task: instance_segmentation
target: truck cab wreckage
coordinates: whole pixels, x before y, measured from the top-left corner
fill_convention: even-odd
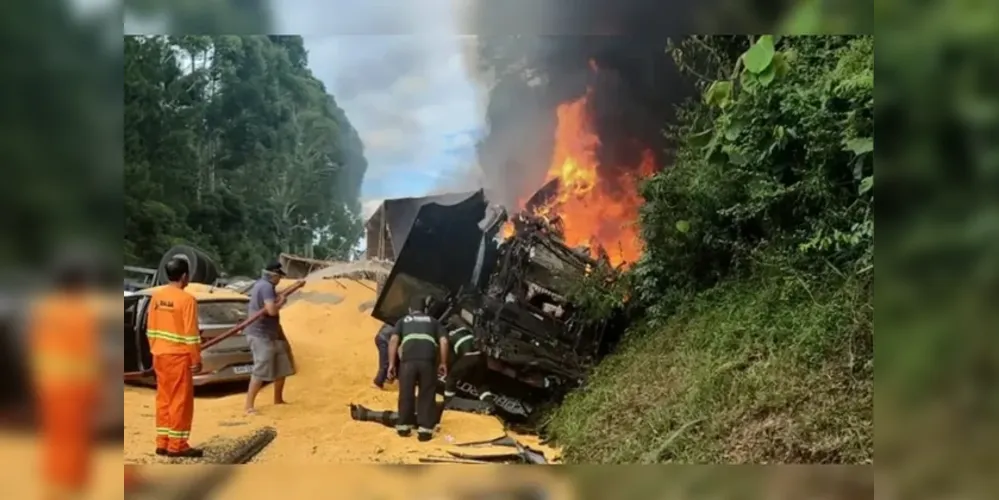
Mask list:
[[[593,257],[587,249],[571,249],[561,239],[559,222],[525,212],[509,218],[504,209],[488,203],[482,190],[459,200],[450,197],[447,203],[433,202],[421,205],[396,254],[392,270],[380,288],[371,316],[392,325],[406,314],[410,299],[418,294],[432,297],[431,314],[443,320],[458,315],[473,326],[489,362],[489,388],[495,395],[496,412],[506,420],[530,425],[541,408],[558,402],[570,390],[582,384],[590,370],[614,347],[625,325],[626,313],[622,310],[602,319],[589,318],[568,297],[576,284],[598,266],[613,273],[607,258]],[[459,397],[477,398],[476,388],[464,382],[458,383]]]

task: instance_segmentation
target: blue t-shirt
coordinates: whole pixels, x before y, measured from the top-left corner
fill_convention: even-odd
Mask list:
[[[275,285],[270,282],[267,278],[261,278],[255,282],[249,293],[250,299],[248,309],[248,315],[252,316],[264,308],[265,301],[276,301],[276,292]],[[250,324],[244,331],[244,335],[262,338],[269,338],[274,339],[278,338],[281,330],[279,316],[271,316],[265,313],[260,319]]]

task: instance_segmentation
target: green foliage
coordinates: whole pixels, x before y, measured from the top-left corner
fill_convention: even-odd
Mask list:
[[[608,266],[599,264],[568,287],[567,298],[576,306],[580,308],[580,312],[587,318],[597,322],[608,319],[618,310],[627,306],[630,298],[629,291],[631,287],[631,275],[618,273]]]
[[[731,75],[728,79],[702,83],[704,100],[687,104],[680,112],[681,124],[674,132],[681,146],[674,166],[646,183],[642,192],[647,201],[642,213],[643,231],[648,251],[636,271],[641,298],[663,313],[694,292],[710,287],[723,278],[761,266],[814,271],[831,266],[848,272],[873,266],[873,39],[865,37],[783,37],[761,36],[729,68],[709,68],[699,73]],[[686,60],[697,60],[697,52],[707,50],[703,41],[686,45]]]
[[[600,364],[584,388],[573,393],[553,412],[547,431],[562,447],[566,463],[865,463],[873,457],[873,312],[870,281],[846,280],[834,274],[810,277],[778,273],[725,283],[699,295],[689,297],[663,325],[644,324],[633,329],[618,350]]]
[[[679,109],[679,124],[670,131],[677,145],[675,164],[644,183],[641,224],[647,250],[623,282],[632,287],[630,294],[647,313],[646,320],[630,329],[620,350],[602,363],[584,388],[573,393],[553,415],[547,431],[564,447],[566,461],[582,463],[761,463],[867,463],[873,459],[873,167],[874,139],[873,39],[869,37],[763,37],[741,44],[729,37],[692,37],[670,45],[669,53],[699,82],[703,97]],[[613,305],[611,287],[592,282],[588,298]]]
[[[125,262],[154,265],[168,245],[182,241],[198,245],[213,254],[230,274],[252,274],[282,250],[321,258],[346,259],[361,233],[359,188],[366,167],[360,138],[334,100],[307,67],[307,56],[300,36],[159,36],[125,38]]]

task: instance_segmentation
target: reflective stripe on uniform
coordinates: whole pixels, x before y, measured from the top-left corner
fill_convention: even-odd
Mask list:
[[[197,345],[201,343],[201,339],[200,336],[191,336],[181,335],[161,330],[147,330],[147,337],[185,345]]]
[[[445,391],[444,394],[445,397],[453,397],[457,394],[453,391]]]
[[[51,377],[55,379],[79,379],[97,377],[101,372],[101,366],[92,358],[84,358],[68,353],[40,353],[32,356],[35,372],[44,377]]]
[[[433,429],[423,428],[425,427],[419,427],[417,430],[418,433],[423,434],[431,434],[433,433]]]
[[[185,439],[189,438],[190,434],[190,430],[175,430],[168,428],[158,427],[160,428],[156,428],[156,434],[163,436],[168,436],[172,438]]]
[[[408,425],[396,425],[395,428],[399,431],[408,431],[412,429],[412,426]]]
[[[400,345],[400,355],[404,345],[410,340],[420,340],[429,341],[436,346],[437,342],[436,338],[428,334],[416,333],[412,333],[404,336]]]
[[[458,353],[459,351],[460,346],[471,340],[473,340],[474,336],[472,335],[466,335],[460,339],[455,343],[454,348],[455,353]]]

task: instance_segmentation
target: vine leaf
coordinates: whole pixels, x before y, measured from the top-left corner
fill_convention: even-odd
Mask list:
[[[730,99],[732,88],[732,81],[715,81],[710,85],[705,93],[705,103],[711,106],[721,106]]]
[[[844,145],[847,150],[858,156],[864,154],[873,152],[874,146],[873,138],[868,137],[866,138],[857,138],[846,140],[844,141]]]
[[[701,148],[702,149],[706,147],[710,144],[713,137],[714,130],[710,128],[703,131],[693,134],[689,136],[688,140],[691,145],[697,148]]]
[[[776,71],[775,64],[769,64],[758,76],[758,80],[763,87],[769,86],[769,84],[773,82],[776,76]]]
[[[743,61],[747,70],[754,74],[760,74],[771,65],[775,54],[775,49],[772,35],[763,35],[753,45],[743,56]]]
[[[869,191],[874,187],[874,176],[866,176],[861,182],[858,191],[860,195],[864,194]]]

